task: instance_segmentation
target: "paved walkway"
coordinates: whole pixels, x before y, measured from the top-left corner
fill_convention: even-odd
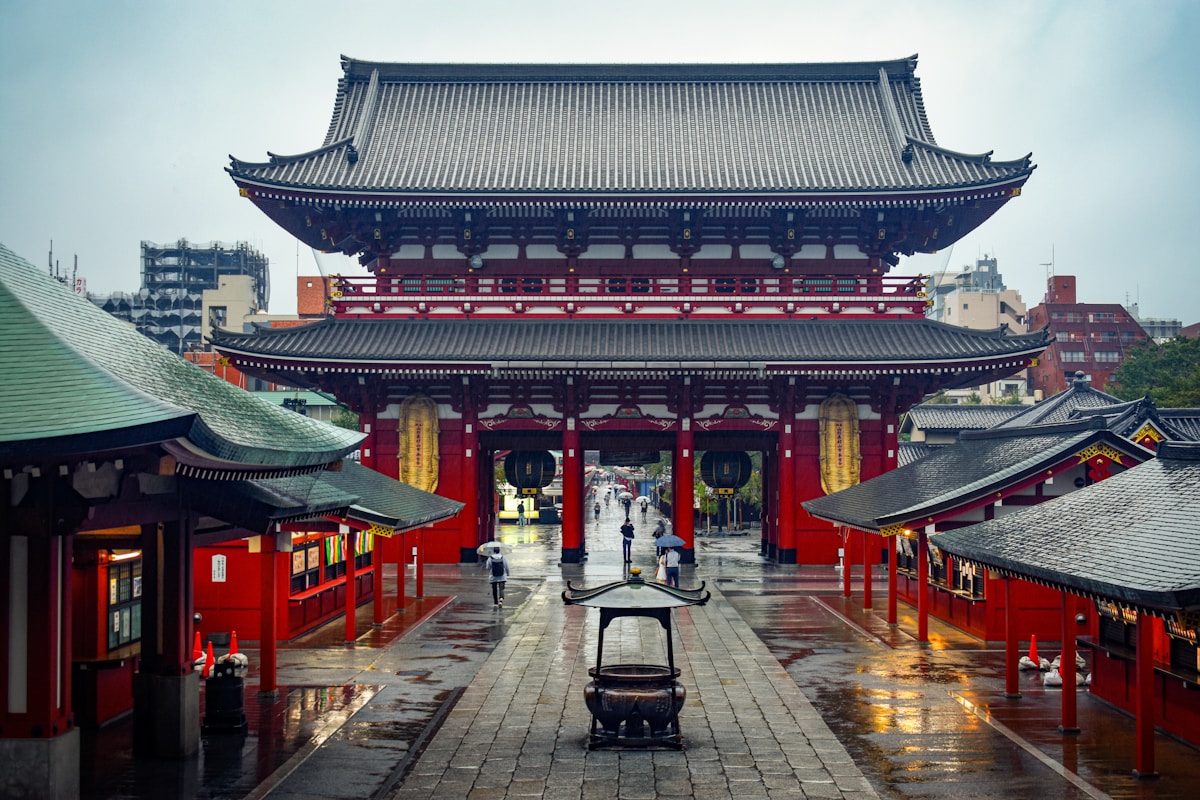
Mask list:
[[[588,667],[594,665],[599,618],[597,610],[563,605],[560,582],[546,581],[523,607],[511,630],[482,667],[429,746],[393,796],[399,799],[464,797],[473,800],[510,797],[591,798],[872,798],[877,796],[845,750],[778,661],[715,590],[709,605],[676,610],[676,662],[689,695],[679,718],[686,745],[682,751],[588,750],[585,743],[591,720],[582,698]],[[650,619],[619,619],[607,631],[605,663],[664,663],[665,653],[661,628]]]

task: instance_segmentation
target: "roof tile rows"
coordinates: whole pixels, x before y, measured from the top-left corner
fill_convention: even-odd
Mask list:
[[[243,334],[224,331],[214,331],[213,344],[222,352],[300,360],[351,360],[357,362],[461,362],[548,361],[599,362],[632,367],[657,362],[684,363],[809,363],[822,365],[973,360],[1036,353],[1046,346],[1044,332],[1019,335],[969,329],[926,320],[703,320],[387,319],[330,319],[311,325]]]
[[[233,158],[231,170],[235,177],[277,186],[398,193],[526,193],[556,191],[609,194],[903,191],[985,186],[1023,178],[1033,170],[1028,157],[1004,162],[950,152],[935,145],[922,102],[914,59],[861,64],[719,65],[426,65],[380,64],[346,59],[329,130],[322,148],[257,164]]]
[[[1195,531],[1196,512],[1200,507],[1200,443],[1165,443],[1158,449],[1158,457],[1077,492],[991,521],[937,535],[934,541],[944,552],[1002,570],[1007,570],[1087,595],[1113,599],[1153,613],[1184,609],[1200,610],[1200,540]]]
[[[813,516],[863,530],[876,531],[890,525],[910,523],[996,492],[1067,458],[1092,442],[1103,440],[1111,447],[1148,458],[1151,453],[1104,429],[1100,421],[1086,420],[1060,425],[1049,425],[985,434],[964,434],[960,443],[935,449],[925,457],[833,494],[803,502],[803,506]]]
[[[31,456],[36,452],[71,452],[71,437],[87,438],[85,447],[114,446],[120,437],[136,437],[136,444],[183,437],[213,458],[249,465],[301,467],[322,465],[353,451],[363,435],[312,420],[259,399],[171,353],[82,298],[0,244],[0,304],[5,310],[0,319],[0,378],[21,389],[21,401],[0,407],[0,454]]]

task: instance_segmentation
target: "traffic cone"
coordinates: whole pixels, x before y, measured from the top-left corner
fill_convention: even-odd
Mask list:
[[[201,641],[201,635],[198,629],[195,633],[193,649],[193,663],[203,657],[204,654]]]
[[[215,661],[212,642],[210,640],[207,645],[207,651],[202,677],[207,678],[210,676],[212,670],[215,665]]]
[[[1031,635],[1030,641],[1029,658],[1034,664],[1040,664],[1040,661],[1037,649],[1036,639],[1036,635]]]
[[[238,646],[236,630],[233,631],[231,631],[230,646],[229,654],[232,655],[239,653]]]

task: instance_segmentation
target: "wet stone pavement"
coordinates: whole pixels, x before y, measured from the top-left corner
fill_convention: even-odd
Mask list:
[[[1080,691],[1078,736],[1058,733],[1059,690],[1042,688],[1038,675],[1023,675],[1020,701],[1003,697],[1003,652],[932,621],[930,646],[916,645],[914,613],[901,603],[899,626],[887,627],[883,583],[876,584],[875,611],[863,611],[860,593],[844,599],[836,569],[772,565],[759,556],[759,536],[708,532],[697,538],[697,565],[683,570],[683,585],[705,581],[716,592],[709,606],[675,612],[675,653],[689,695],[680,719],[686,749],[672,752],[586,750],[589,719],[580,688],[595,657],[596,611],[561,604],[564,585],[595,585],[623,577],[618,528],[623,516],[615,504],[587,524],[588,559],[581,565],[559,565],[560,533],[556,525],[502,526],[498,537],[514,546],[504,609],[493,608],[486,575],[471,564],[427,567],[425,597],[373,629],[371,605],[359,609],[358,641],[345,646],[342,620],[280,650],[278,698],[259,698],[253,643],[241,644],[251,660],[245,686],[246,735],[204,735],[200,756],[180,763],[131,758],[128,719],[83,735],[83,798],[96,798],[500,798],[806,797],[961,798],[1195,798],[1200,792],[1200,751],[1161,735],[1157,736],[1158,781],[1132,778],[1132,720]],[[606,636],[605,661],[662,661],[663,638],[657,626],[624,628],[616,621]],[[653,566],[651,526],[635,517],[634,563],[648,574]]]

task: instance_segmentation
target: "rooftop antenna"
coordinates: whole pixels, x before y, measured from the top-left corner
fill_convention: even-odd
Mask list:
[[[1055,275],[1055,259],[1054,244],[1052,247],[1051,261],[1040,265],[1047,268],[1046,274],[1047,282]]]

